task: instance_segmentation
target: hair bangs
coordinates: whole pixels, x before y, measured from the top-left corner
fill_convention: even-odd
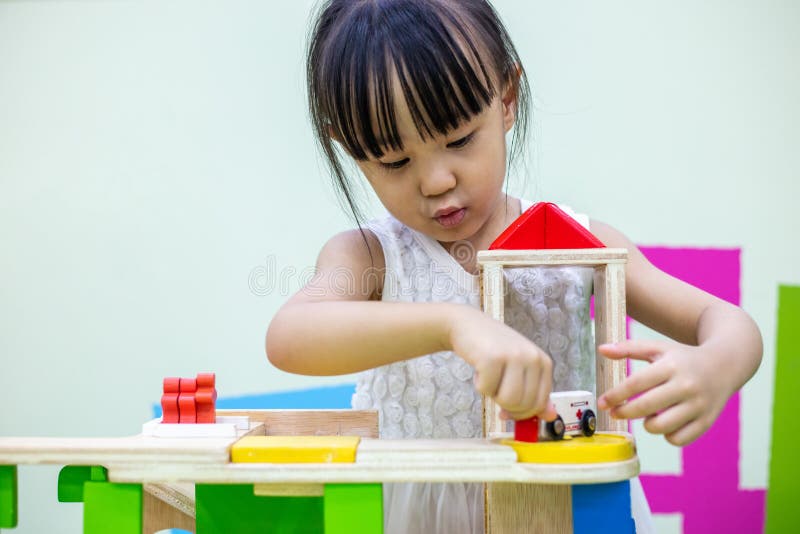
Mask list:
[[[403,96],[418,134],[423,139],[446,134],[484,110],[496,94],[492,76],[464,24],[443,10],[438,10],[433,18],[412,4],[393,10],[394,2],[379,10],[364,9],[355,14],[350,29],[334,37],[341,47],[337,60],[329,63],[328,75],[333,77],[326,107],[332,129],[349,154],[360,160],[383,156],[388,150],[403,150],[403,141],[398,131],[396,97]]]

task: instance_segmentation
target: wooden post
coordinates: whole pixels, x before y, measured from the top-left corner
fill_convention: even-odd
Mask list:
[[[482,305],[484,312],[504,323],[504,305],[505,287],[502,264],[488,264],[483,269],[483,276],[481,277]],[[496,433],[505,431],[506,422],[499,418],[500,408],[493,399],[483,397],[483,409],[484,417],[483,426],[484,436],[490,436]]]
[[[605,343],[612,343],[624,341],[626,337],[625,272],[623,264],[606,264],[595,268],[594,286],[595,306],[595,340],[596,346]],[[596,357],[596,392],[598,397],[606,391],[623,380],[626,375],[626,360],[610,360],[600,357]],[[612,420],[607,412],[603,411],[597,414],[597,430],[614,431],[627,431],[627,420]]]
[[[194,485],[173,483],[169,485],[155,484],[144,484],[143,489],[143,534],[154,534],[166,529],[180,529],[190,532],[195,532],[195,506]]]

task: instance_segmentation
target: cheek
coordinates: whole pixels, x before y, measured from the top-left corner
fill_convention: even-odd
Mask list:
[[[400,194],[402,190],[402,181],[388,178],[383,178],[370,181],[370,184],[376,193],[391,196]]]
[[[481,160],[485,163],[482,167],[482,173],[487,187],[494,186],[498,182],[503,183],[506,171],[506,163],[505,146],[500,143],[495,143],[485,151]]]
[[[396,179],[389,179],[385,180],[382,179],[369,182],[373,190],[384,205],[392,208],[393,212],[401,213],[412,209],[413,201],[412,203],[413,191],[410,190],[411,186],[408,180]]]

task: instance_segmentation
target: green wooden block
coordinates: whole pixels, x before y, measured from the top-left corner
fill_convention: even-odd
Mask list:
[[[108,481],[108,474],[107,468],[100,466],[91,466],[90,471],[90,481]]]
[[[18,508],[17,503],[18,499],[17,494],[17,467],[14,465],[0,465],[0,527],[5,528],[12,528],[16,527],[17,523]]]
[[[800,287],[779,286],[778,314],[772,434],[769,482],[767,496],[766,533],[776,533],[797,532],[797,522],[796,507],[800,497],[800,463],[797,459],[797,448],[800,443],[800,427],[795,422],[796,417],[794,401],[800,379],[800,296]]]
[[[381,534],[383,530],[383,507],[382,484],[378,483],[371,484],[326,484],[324,492],[324,516],[325,534],[342,534],[356,532],[363,534]]]
[[[253,484],[239,485],[219,485],[197,484],[195,489],[196,511],[196,534],[261,534],[267,532],[271,534],[318,534],[323,532],[323,497],[270,497],[254,496]]]
[[[142,534],[142,484],[121,484],[105,482],[88,481],[84,485],[84,534]]]
[[[59,471],[58,484],[58,502],[84,502],[84,483],[91,481],[96,481],[98,482],[107,480],[107,468],[96,466],[66,466]]]

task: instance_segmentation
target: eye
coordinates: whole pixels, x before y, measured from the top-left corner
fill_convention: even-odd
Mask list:
[[[468,135],[447,144],[447,148],[460,148],[466,146],[472,139],[474,135],[474,132]]]
[[[392,162],[379,162],[382,167],[393,170],[399,169],[405,166],[409,162],[409,158],[405,158]]]

